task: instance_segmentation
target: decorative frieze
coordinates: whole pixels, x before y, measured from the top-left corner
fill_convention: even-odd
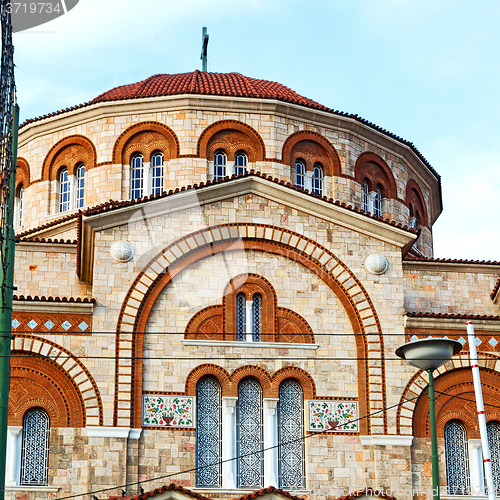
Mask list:
[[[39,334],[55,334],[59,333],[74,334],[88,334],[92,333],[92,316],[81,314],[49,313],[48,314],[27,312],[14,311],[12,322],[12,331],[18,333],[18,332]]]
[[[353,401],[312,400],[307,400],[308,422],[308,431],[339,431],[358,432],[358,403]]]
[[[194,428],[194,397],[184,396],[145,395],[143,398],[143,426],[166,427],[183,427]]]

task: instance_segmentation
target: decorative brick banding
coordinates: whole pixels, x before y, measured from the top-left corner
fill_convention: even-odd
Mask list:
[[[253,223],[235,223],[211,227],[188,235],[174,242],[153,258],[133,282],[123,302],[117,325],[116,353],[117,363],[115,393],[114,425],[128,427],[140,423],[141,410],[143,337],[148,317],[155,300],[166,285],[188,266],[197,261],[224,251],[241,250],[258,250],[284,256],[305,266],[323,280],[337,296],[344,308],[352,326],[357,347],[358,389],[359,393],[360,415],[366,415],[380,410],[386,406],[384,349],[382,331],[378,317],[369,295],[359,280],[345,264],[327,249],[310,238],[283,228]],[[387,433],[387,420],[384,412],[362,420],[362,432],[370,432],[371,426]]]

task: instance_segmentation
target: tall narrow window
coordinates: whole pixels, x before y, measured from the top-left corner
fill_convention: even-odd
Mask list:
[[[374,202],[374,214],[378,216],[382,216],[382,194],[381,190],[379,186],[377,186],[376,191]]]
[[[49,418],[46,412],[40,409],[35,409],[27,412],[24,418],[23,423],[21,469],[21,485],[47,485],[48,456],[48,446],[50,426]]]
[[[303,430],[303,390],[299,383],[293,380],[284,380],[279,388],[278,423],[278,456],[279,484],[281,489],[299,489],[303,488],[305,484]]]
[[[247,156],[244,152],[238,152],[235,154],[234,169],[234,174],[237,175],[241,174],[245,174],[247,169],[247,165],[248,161]]]
[[[216,151],[214,155],[214,179],[217,180],[223,179],[226,175],[226,171],[227,157],[224,151]]]
[[[210,378],[203,378],[198,382],[196,390],[196,404],[197,408],[196,415],[196,482],[198,487],[217,487],[221,486],[221,461],[222,457],[221,448],[221,431],[222,423],[221,400],[221,387],[217,380]]]
[[[468,494],[470,490],[467,445],[467,438],[465,426],[459,420],[452,420],[445,425],[444,432],[446,456],[447,482],[449,495],[463,495]]]
[[[245,294],[241,293],[236,296],[236,314],[237,336],[237,341],[246,341],[246,299]]]
[[[82,163],[77,167],[76,174],[76,208],[84,208],[84,200],[85,178],[85,167]]]
[[[69,177],[68,170],[66,168],[60,171],[59,178],[59,212],[64,212],[70,210],[70,194]]]
[[[263,421],[262,396],[262,389],[259,383],[252,379],[245,379],[238,385],[237,419],[237,481],[238,487],[258,488],[262,487],[263,467]]]
[[[493,478],[496,494],[500,494],[500,424],[497,422],[487,422],[487,433],[491,459],[492,470],[493,474]]]
[[[22,184],[17,187],[17,193],[15,198],[14,217],[14,223],[16,227],[21,227],[23,220],[23,206],[24,188]]]
[[[135,154],[131,159],[131,199],[137,199],[143,197],[144,179],[143,156],[139,154]]]
[[[295,164],[295,181],[296,187],[304,189],[305,187],[305,165],[301,160],[297,160]]]
[[[255,343],[261,340],[262,326],[262,296],[259,294],[254,294],[252,302],[252,329],[250,333],[252,334],[252,339]]]
[[[151,194],[154,195],[161,194],[163,190],[163,153],[154,153],[151,158],[150,174],[151,180]]]
[[[314,194],[322,196],[323,192],[323,170],[321,166],[319,165],[314,165],[313,175],[312,180],[312,191]]]
[[[364,212],[369,212],[369,187],[367,181],[365,181],[367,180],[363,181],[362,191],[363,191],[362,195],[363,201],[363,208]]]

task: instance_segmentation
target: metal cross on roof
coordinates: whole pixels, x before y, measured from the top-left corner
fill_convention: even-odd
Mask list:
[[[207,71],[207,50],[208,46],[209,36],[207,32],[207,28],[203,26],[202,35],[202,48],[201,55],[200,59],[202,60],[202,71],[205,72]]]

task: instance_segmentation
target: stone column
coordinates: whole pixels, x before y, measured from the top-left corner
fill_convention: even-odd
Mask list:
[[[264,404],[264,448],[265,450],[264,455],[264,487],[274,486],[278,488],[278,451],[277,447],[278,441],[278,424],[277,405],[280,399],[274,398],[265,398],[263,402]]]
[[[225,489],[236,489],[236,483],[237,465],[235,460],[230,460],[236,457],[236,409],[237,397],[222,397],[222,444],[222,487]]]
[[[310,193],[312,190],[312,182],[313,172],[311,171],[306,171],[305,176],[305,189],[309,190]]]
[[[5,486],[14,486],[18,484],[20,479],[21,451],[22,427],[17,427],[9,426],[7,436],[6,465]]]
[[[483,458],[482,451],[481,439],[470,439],[468,442],[469,464],[470,482],[470,490],[469,494],[476,496],[485,494],[484,483]]]

